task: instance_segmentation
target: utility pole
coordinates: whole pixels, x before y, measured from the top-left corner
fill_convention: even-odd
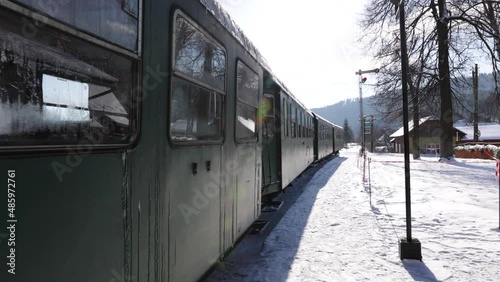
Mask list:
[[[371,115],[371,151],[373,154],[374,150],[374,117],[375,116]]]
[[[405,14],[405,0],[390,0],[391,3],[395,5],[396,13],[399,12],[401,51],[402,82],[403,106],[404,152],[405,174],[405,186],[406,218],[406,229],[407,237],[399,239],[399,248],[400,260],[409,259],[422,260],[421,249],[421,244],[419,240],[415,238],[412,238],[411,229],[411,218],[410,175],[409,141],[408,108],[408,87],[407,83],[408,75],[408,62],[406,37]]]
[[[363,71],[361,69],[358,71],[354,73],[359,76],[359,84],[360,114],[360,128],[362,153],[364,154],[365,145],[364,128],[364,122],[363,107],[362,86],[363,83],[366,82],[366,78],[362,78],[362,74],[373,73],[378,73],[379,69],[377,68],[375,69]]]
[[[475,68],[475,72],[473,69],[473,85],[474,105],[474,114],[473,118],[474,134],[474,141],[479,141],[478,128],[478,66],[476,63]]]

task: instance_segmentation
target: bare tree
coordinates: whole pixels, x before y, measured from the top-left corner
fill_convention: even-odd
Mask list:
[[[451,12],[449,18],[450,21],[454,21],[459,23],[467,34],[476,40],[476,44],[475,48],[484,52],[488,55],[491,60],[492,70],[495,80],[496,107],[500,106],[500,94],[499,90],[500,80],[498,76],[500,72],[500,30],[498,20],[500,9],[500,1],[482,0],[484,1],[472,0],[463,0],[461,1],[451,1],[450,6]]]
[[[418,120],[419,114],[439,107],[441,126],[440,157],[449,157],[453,155],[453,128],[454,104],[461,106],[459,93],[451,82],[451,78],[464,78],[464,72],[469,73],[471,55],[477,50],[485,50],[490,54],[494,69],[498,69],[500,54],[500,40],[497,16],[499,9],[499,1],[457,0],[408,0],[405,7],[407,15],[406,24],[409,63],[408,86],[411,98],[414,122]],[[397,28],[392,4],[386,0],[371,0],[365,11],[365,16],[361,24],[365,31],[365,38],[375,57],[385,66],[379,78],[381,82],[376,93],[382,95],[377,98],[376,105],[385,105],[386,118],[396,119],[401,115],[400,80],[396,78],[400,71],[398,54],[400,50],[394,47],[399,46]],[[418,128],[414,141],[418,143]]]

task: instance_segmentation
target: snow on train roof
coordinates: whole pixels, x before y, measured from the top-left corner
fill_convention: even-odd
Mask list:
[[[338,125],[334,123],[332,123],[334,127],[339,129],[343,130],[343,127]]]
[[[270,73],[272,77],[274,82],[278,84],[284,91],[302,107],[308,111],[308,112],[312,113],[304,104],[295,97],[292,93],[284,84],[284,83],[277,78],[272,71],[267,61],[260,53],[250,40],[246,36],[243,31],[234,21],[217,0],[199,0],[200,3],[206,7],[206,8],[226,29],[257,61],[262,67]]]
[[[336,124],[331,122],[320,116],[317,113],[313,112],[312,111],[313,114],[317,119],[322,121],[323,122],[327,123],[333,127],[339,128],[343,130],[343,127],[340,126]]]

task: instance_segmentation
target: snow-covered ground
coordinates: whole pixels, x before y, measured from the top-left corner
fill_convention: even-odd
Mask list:
[[[244,257],[245,251],[237,251],[240,246],[250,247],[244,241],[256,239],[245,238],[228,259],[227,263],[223,262],[208,280],[213,281],[418,281],[500,281],[499,187],[494,177],[495,160],[458,159],[441,163],[435,156],[424,156],[419,160],[411,160],[412,236],[421,240],[423,261],[399,260],[398,239],[406,236],[405,209],[404,163],[402,154],[369,154],[371,161],[370,167],[371,199],[370,203],[369,184],[362,181],[361,162],[357,155],[358,147],[340,151],[340,157],[331,160],[318,171],[270,234],[260,243],[250,244],[256,251],[256,255]]]

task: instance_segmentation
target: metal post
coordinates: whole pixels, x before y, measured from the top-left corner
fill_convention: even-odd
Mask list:
[[[366,182],[366,153],[364,149],[365,147],[365,117],[363,116],[361,121],[362,125],[362,134],[362,148],[363,166],[363,183]]]
[[[369,177],[368,181],[369,185],[369,192],[370,202],[370,206],[372,206],[372,200],[371,183],[371,173],[370,169],[371,163],[371,158],[372,157],[368,158],[368,171]]]
[[[364,153],[364,134],[363,127],[364,129],[363,110],[363,106],[362,89],[362,85],[363,81],[362,74],[373,73],[378,73],[379,69],[378,68],[370,70],[364,71],[360,70],[354,73],[359,76],[359,85],[360,105],[360,129],[361,139],[362,153]]]
[[[361,152],[364,153],[364,133],[363,129],[364,125],[363,112],[363,107],[362,88],[362,73],[361,68],[358,73],[359,73],[359,86],[360,112],[360,137],[361,147]]]
[[[474,114],[473,121],[474,129],[473,127],[474,133],[474,141],[478,141],[479,140],[478,131],[478,66],[476,63],[475,67],[475,71],[473,71],[473,85],[474,105]]]
[[[406,41],[405,18],[404,0],[402,0],[400,8],[400,27],[402,68],[402,77],[403,111],[404,134],[403,138],[404,144],[404,152],[405,174],[405,183],[406,205],[406,221],[407,241],[412,243],[411,224],[411,208],[410,185],[410,169],[409,146],[409,131],[408,104],[408,96],[407,81],[408,67],[407,48]]]
[[[405,0],[399,1],[400,23],[401,53],[402,73],[403,111],[404,145],[405,180],[406,210],[406,229],[407,233],[406,240],[400,240],[400,259],[422,259],[420,242],[416,239],[412,239],[411,224],[411,213],[410,180],[410,168],[409,145],[409,133],[408,102],[408,89],[407,85],[408,67],[407,47],[406,42],[405,11]]]
[[[371,115],[371,151],[373,154],[374,150],[374,131],[373,133],[374,127],[374,117],[375,116]]]

